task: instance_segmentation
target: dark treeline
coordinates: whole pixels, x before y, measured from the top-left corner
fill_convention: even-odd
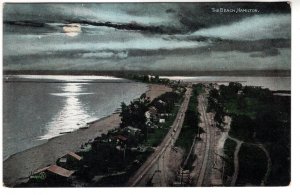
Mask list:
[[[127,77],[125,77],[131,80],[138,81],[146,83],[152,83],[165,84],[169,84],[170,82],[170,80],[169,79],[165,79],[159,78],[159,75],[152,75],[138,74],[135,74],[131,75],[127,75]]]

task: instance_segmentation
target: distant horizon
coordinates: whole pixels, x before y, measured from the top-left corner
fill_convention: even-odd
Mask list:
[[[101,71],[93,70],[95,71],[87,70],[3,70],[3,75],[22,75],[20,74],[29,75],[85,75],[92,75],[123,76],[135,74],[143,74],[165,76],[222,76],[220,75],[227,76],[291,76],[291,70],[279,69],[281,70],[234,70],[212,71],[154,71],[142,70],[136,71],[132,70],[124,71],[117,71],[113,70],[109,71]]]

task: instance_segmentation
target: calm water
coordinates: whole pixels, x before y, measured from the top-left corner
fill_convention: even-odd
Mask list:
[[[15,153],[22,151],[45,142],[50,138],[57,136],[62,132],[74,131],[88,122],[110,115],[119,107],[122,101],[128,103],[133,99],[139,96],[147,90],[147,85],[126,80],[111,77],[87,76],[20,76],[16,77],[5,77],[6,80],[20,82],[3,82],[3,151],[4,159]]]
[[[225,84],[231,81],[239,82],[244,85],[255,86],[260,86],[264,88],[268,88],[271,90],[291,90],[291,77],[248,77],[228,76],[208,76],[188,77],[173,76],[171,77],[165,77],[163,78],[168,78],[172,80],[180,80],[188,82],[216,82],[220,83]]]

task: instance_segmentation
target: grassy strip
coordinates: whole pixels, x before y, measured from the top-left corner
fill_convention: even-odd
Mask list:
[[[263,178],[266,172],[267,168],[267,159],[265,153],[259,148],[255,146],[246,144],[242,144],[239,154],[239,173],[236,184],[244,186],[245,185],[260,185]]]
[[[234,171],[234,152],[237,145],[236,142],[230,139],[226,139],[225,143],[224,144],[224,150],[223,148],[224,153],[226,156],[225,166],[224,171],[224,175],[232,177],[231,176],[233,175]],[[226,181],[223,182],[226,183]],[[225,177],[224,178],[225,180]]]
[[[193,96],[192,96],[189,103],[187,112],[186,113],[181,131],[175,145],[176,146],[183,148],[186,152],[188,152],[192,144],[192,141],[194,137],[197,133],[199,129],[190,123],[188,122],[192,119],[190,118],[199,118],[198,116],[198,112],[195,112],[195,106],[197,109],[197,98]],[[198,120],[194,121],[194,122],[198,124]]]

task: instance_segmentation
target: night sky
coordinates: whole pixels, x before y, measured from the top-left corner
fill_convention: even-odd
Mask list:
[[[142,70],[209,71],[232,70],[290,70],[291,46],[291,17],[289,4],[284,3],[158,3],[64,4],[5,4],[3,12],[4,31],[3,42],[3,70],[98,70],[102,71],[113,70]],[[251,12],[235,12],[240,9],[251,9]],[[231,12],[224,12],[225,9]]]

